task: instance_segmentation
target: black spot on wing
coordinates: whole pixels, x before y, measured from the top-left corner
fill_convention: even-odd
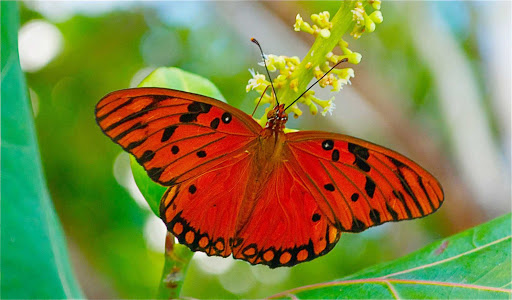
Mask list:
[[[371,168],[370,167],[368,163],[364,160],[363,160],[358,157],[355,158],[354,164],[360,169],[365,172],[369,172]]]
[[[183,123],[188,123],[197,121],[197,116],[201,113],[185,113],[180,116],[179,121]]]
[[[367,164],[367,160],[369,157],[369,153],[367,148],[366,148],[352,143],[348,143],[348,148],[349,152],[353,154],[355,157],[355,159],[353,163],[355,165],[360,169],[366,172],[370,172],[370,167],[368,163]]]
[[[188,188],[190,194],[194,194],[197,190],[196,186],[192,184],[192,185],[189,186],[189,190]]]
[[[164,170],[164,168],[154,168],[147,170],[147,172],[150,177],[151,178],[156,181],[158,181],[161,175]]]
[[[381,219],[379,211],[376,209],[371,209],[369,213],[369,216],[372,222],[376,225],[381,224]]]
[[[366,181],[365,186],[364,188],[367,194],[370,198],[373,198],[376,186],[375,183],[370,177],[366,176]]]
[[[219,125],[220,121],[220,119],[218,118],[216,118],[212,120],[210,124],[210,127],[213,129],[217,129]]]
[[[138,163],[142,165],[147,162],[153,159],[156,153],[150,150],[146,150],[141,157],[137,158]]]
[[[206,155],[207,155],[205,151],[201,150],[201,151],[196,152],[197,156],[201,158],[206,157]]]
[[[332,157],[332,161],[336,162],[339,161],[340,155],[339,151],[336,149],[332,152],[331,159]]]
[[[189,112],[198,113],[208,113],[213,105],[201,102],[194,102],[190,104],[189,104],[187,108]]]
[[[223,113],[223,114],[221,118],[223,123],[227,124],[231,122],[232,118],[231,114],[227,112]]]
[[[314,215],[313,213],[312,220],[314,222],[315,222],[319,221],[321,217],[320,214],[316,213]]]
[[[349,152],[360,157],[360,158],[365,160],[369,158],[369,153],[367,148],[352,143],[348,143],[348,148]]]
[[[398,168],[406,167],[406,165],[392,157],[388,157],[391,162]]]
[[[359,194],[357,193],[353,193],[351,196],[351,200],[354,202],[356,202],[359,198]]]
[[[174,97],[172,97],[165,95],[151,95],[151,96],[155,101],[157,103],[161,101],[167,100],[170,99],[174,99]],[[145,96],[139,96],[142,97],[147,97]]]
[[[332,150],[334,147],[334,142],[331,140],[324,140],[322,143],[322,148],[325,150]]]
[[[172,145],[171,151],[173,154],[177,154],[179,151],[179,147],[175,145],[173,147]]]
[[[175,131],[178,127],[177,125],[173,125],[166,128],[165,129],[162,136],[161,141],[161,142],[165,142],[169,140],[174,133]]]
[[[335,186],[334,188],[333,184],[329,183],[330,184],[325,184],[324,187],[327,191],[331,191],[331,192],[335,190]]]
[[[137,141],[135,141],[131,143],[125,148],[124,148],[125,150],[130,152],[130,151],[139,146],[143,144],[147,139],[148,138],[144,138],[144,139]]]
[[[354,217],[351,229],[352,232],[360,232],[366,229],[366,225],[360,220]]]

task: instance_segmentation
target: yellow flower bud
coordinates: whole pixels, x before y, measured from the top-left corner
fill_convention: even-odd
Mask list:
[[[296,93],[298,90],[298,79],[296,78],[292,80],[291,80],[289,85],[290,89],[293,89]]]
[[[294,25],[294,30],[296,31],[300,31],[300,28],[303,23],[303,20],[301,16],[299,15],[301,14],[297,14],[296,19],[296,21]]]
[[[369,15],[371,16],[369,16],[372,21],[378,24],[382,23],[383,21],[383,17],[381,12],[379,11],[374,11],[374,12]]]
[[[371,3],[372,7],[376,10],[380,10],[381,6],[381,1],[379,0],[370,0],[369,2]],[[378,23],[377,21],[376,23]]]
[[[311,102],[308,106],[309,106],[309,109],[312,115],[316,115],[318,112],[318,108],[316,104]]]
[[[309,23],[303,21],[302,16],[301,18],[300,14],[297,14],[296,19],[296,21],[294,25],[294,30],[297,31],[303,31],[310,34],[314,34],[315,30],[313,29]]]
[[[353,64],[359,64],[362,58],[362,55],[360,53],[354,52],[349,54],[345,57],[347,57],[349,62]]]
[[[328,29],[324,29],[320,30],[320,36],[322,36],[324,38],[329,38],[331,33],[330,34],[330,30]]]
[[[371,32],[373,32],[375,30],[376,26],[375,24],[367,14],[365,12],[364,16],[365,22],[365,27],[366,31]]]

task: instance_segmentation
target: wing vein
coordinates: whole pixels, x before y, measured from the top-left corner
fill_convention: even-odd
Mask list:
[[[303,173],[316,189],[318,192],[322,197],[325,203],[329,208],[331,211],[333,218],[333,224],[337,224],[338,222],[340,225],[340,221],[337,217],[332,207],[329,202],[325,197],[321,190],[316,184],[314,181],[304,169],[302,165],[298,162],[296,155],[292,149],[291,151],[291,147],[289,147],[293,156],[289,157],[294,159],[293,163],[301,170],[303,171]],[[304,182],[304,186],[309,190],[310,194],[313,194],[308,186]],[[303,180],[300,175],[299,173],[299,177],[302,181]],[[316,198],[315,201],[319,201]]]

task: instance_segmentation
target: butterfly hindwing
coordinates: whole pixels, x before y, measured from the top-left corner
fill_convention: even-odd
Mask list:
[[[192,178],[231,158],[228,154],[244,148],[256,139],[261,128],[251,117],[239,110],[217,100],[199,95],[167,89],[153,88],[139,88],[116,91],[107,95],[96,105],[96,120],[106,135],[136,157],[152,179],[163,185],[170,185]]]
[[[342,231],[359,232],[382,223],[422,217],[432,213],[439,208],[443,200],[443,191],[437,180],[420,166],[396,152],[374,144],[348,136],[323,132],[303,131],[287,134],[287,141],[291,154],[290,162],[298,169],[304,170],[304,176],[311,192],[322,192],[319,201],[327,201],[333,210]]]
[[[241,243],[232,249],[234,258],[246,260],[253,264],[264,264],[273,268],[283,266],[292,266],[298,263],[308,261],[325,254],[333,248],[339,239],[341,232],[326,216],[322,209],[294,170],[285,162],[277,165],[266,182],[255,203],[243,206],[250,217],[241,218],[237,232],[237,237]],[[242,217],[245,212],[241,212]]]
[[[218,166],[214,169],[198,176],[183,183],[171,186],[163,196],[160,206],[160,216],[167,226],[168,230],[174,234],[182,244],[187,245],[192,251],[202,251],[209,255],[229,256],[232,252],[236,227],[237,216],[239,213],[243,197],[247,190],[250,173],[251,156],[246,151],[235,158]]]

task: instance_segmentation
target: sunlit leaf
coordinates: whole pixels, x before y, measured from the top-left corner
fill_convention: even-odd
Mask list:
[[[431,298],[468,298],[472,299],[493,298],[510,298],[512,294],[511,283],[511,213],[492,221],[430,245],[418,251],[397,260],[372,267],[337,281],[311,285],[280,293],[273,297],[286,297],[302,299],[311,298],[330,298],[344,299],[349,298],[372,299],[383,298],[408,299]]]

